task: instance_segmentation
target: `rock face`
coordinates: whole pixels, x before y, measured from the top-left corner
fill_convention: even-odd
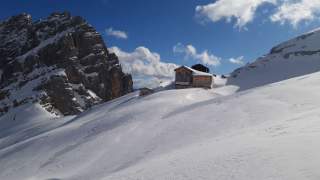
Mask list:
[[[81,17],[74,17],[65,11],[64,13],[53,13],[48,18],[33,22],[31,16],[27,14],[23,14],[12,17],[0,23],[0,115],[10,110],[10,108],[28,103],[39,103],[49,111],[55,113],[66,115],[76,114],[98,103],[108,101],[126,94],[132,91],[132,80],[131,75],[123,73],[118,59],[116,55],[108,52],[107,48],[100,34]]]

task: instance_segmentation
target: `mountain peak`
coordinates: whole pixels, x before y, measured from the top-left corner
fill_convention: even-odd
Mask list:
[[[55,12],[43,20],[32,22],[31,16],[25,13],[12,17],[0,24],[0,70],[1,74],[0,83],[0,110],[2,114],[15,107],[29,103],[40,103],[44,108],[53,113],[67,115],[79,113],[95,104],[110,100],[132,91],[132,79],[130,75],[123,73],[117,56],[110,54],[102,38],[98,32],[82,18],[78,16],[73,17],[69,12]]]
[[[14,25],[21,24],[31,24],[32,22],[32,16],[30,14],[26,13],[23,13],[16,15],[8,18],[8,19],[1,23],[6,23]]]

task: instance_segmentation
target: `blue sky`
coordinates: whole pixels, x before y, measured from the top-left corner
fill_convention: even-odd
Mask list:
[[[190,65],[200,62],[209,62],[204,59],[217,61],[221,63],[208,63],[212,71],[216,73],[227,73],[247,62],[251,61],[268,52],[276,44],[300,34],[320,26],[319,17],[320,3],[313,0],[190,0],[75,0],[30,0],[26,1],[16,0],[3,1],[0,6],[0,18],[4,19],[10,16],[24,12],[30,13],[34,20],[45,17],[54,11],[69,11],[74,15],[81,15],[102,34],[109,47],[117,47],[127,58],[131,57],[138,47],[143,47],[150,52],[160,56],[159,62]],[[176,52],[172,51],[176,46]]]

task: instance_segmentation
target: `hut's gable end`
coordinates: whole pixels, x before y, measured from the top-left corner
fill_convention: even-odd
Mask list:
[[[175,78],[176,84],[187,85],[191,85],[192,83],[192,71],[191,71],[188,69],[182,67],[175,70],[176,77]]]

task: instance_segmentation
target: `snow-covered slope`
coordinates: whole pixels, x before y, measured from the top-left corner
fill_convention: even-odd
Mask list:
[[[142,98],[133,93],[110,102],[98,106],[70,120],[50,121],[55,124],[48,130],[39,134],[26,134],[27,138],[10,140],[0,130],[0,180],[7,180],[25,179],[30,180],[46,180],[50,179],[61,180],[69,179],[80,180],[96,179],[109,180],[151,179],[156,180],[174,179],[179,180],[191,179],[246,180],[318,180],[320,176],[318,169],[320,165],[320,156],[318,152],[320,145],[320,73],[316,73],[229,95],[235,87],[227,86],[211,90],[193,89],[164,91]],[[22,120],[17,116],[16,122]]]
[[[236,85],[240,87],[240,90],[244,90],[259,86],[284,80],[291,78],[308,74],[320,71],[320,30],[318,29],[283,43],[273,48],[270,53],[262,57],[258,58],[255,62],[248,64],[243,67],[236,70],[232,73],[228,81],[228,84]]]

